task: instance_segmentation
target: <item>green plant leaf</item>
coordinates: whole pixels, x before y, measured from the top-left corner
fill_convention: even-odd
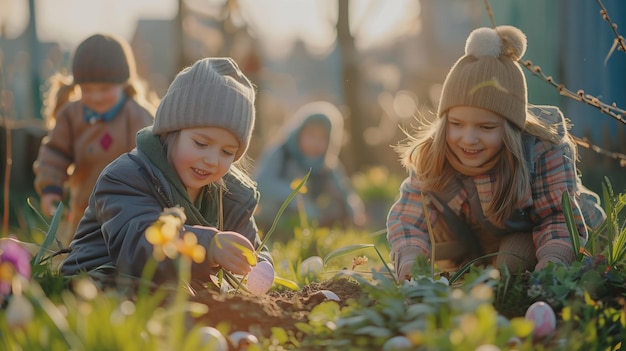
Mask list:
[[[244,276],[240,279],[238,279],[234,274],[227,270],[223,269],[221,269],[223,276],[224,280],[231,286],[237,290],[241,289],[242,290],[247,293],[251,293],[243,283]]]
[[[495,256],[502,254],[508,254],[516,257],[524,261],[527,260],[523,257],[518,255],[511,252],[505,251],[497,252],[481,256],[474,259],[465,264],[459,271],[455,272],[455,274],[451,276],[449,280],[449,284],[451,285],[455,282],[461,277],[471,268],[474,263],[483,259]]]
[[[298,193],[307,181],[311,173],[311,168],[309,170],[301,181],[293,190],[281,206],[278,211],[270,228],[266,234],[265,234],[261,243],[257,249],[257,255],[261,249],[265,246],[267,242],[273,233],[277,225],[279,220],[286,208],[292,200]]]
[[[329,261],[335,258],[350,254],[363,249],[371,247],[374,247],[374,244],[354,244],[356,245],[351,245],[343,247],[342,247],[331,252],[325,256],[323,261],[325,266],[327,265],[328,261]]]
[[[300,290],[300,286],[295,282],[291,280],[277,276],[275,276],[274,279],[274,283],[281,285],[294,291],[298,291]]]
[[[580,260],[582,258],[582,254],[580,250],[580,239],[574,218],[574,216],[568,191],[567,190],[562,193],[562,199],[561,203],[567,226],[573,249],[576,256],[576,260]]]
[[[28,205],[39,218],[42,222],[49,226],[49,224],[45,217],[44,217],[38,209],[34,202],[34,200],[30,197],[27,198],[27,203]]]
[[[62,216],[63,208],[63,203],[59,202],[57,209],[53,217],[43,243],[36,255],[33,262],[36,266],[40,265],[44,254],[55,239],[57,230]]]
[[[613,190],[611,185],[608,180],[602,183],[603,197],[605,201],[605,211],[607,218],[606,217],[607,228],[607,261],[609,266],[613,266],[616,262],[613,255],[613,249],[614,241],[617,235],[617,230],[618,220],[613,207],[614,203],[613,201],[614,195]]]

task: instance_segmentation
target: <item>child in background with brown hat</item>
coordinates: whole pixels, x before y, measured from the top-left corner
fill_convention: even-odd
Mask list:
[[[96,184],[87,209],[61,268],[62,274],[73,275],[83,271],[109,272],[112,266],[116,273],[140,277],[147,262],[152,259],[153,246],[146,240],[145,230],[158,219],[164,209],[179,206],[183,208],[186,219],[183,231],[196,233],[198,244],[206,248],[206,257],[202,263],[193,263],[191,280],[206,282],[222,267],[236,274],[247,274],[251,268],[240,247],[255,250],[261,243],[253,216],[258,199],[255,183],[236,165],[241,163],[249,145],[255,120],[255,89],[231,58],[205,58],[182,70],[174,79],[160,103],[156,112],[154,125],[137,132],[137,147],[111,163],[102,173]],[[153,280],[160,282],[176,280],[176,267],[170,259],[159,262]],[[272,263],[269,253],[265,247],[261,252],[260,259]]]
[[[87,38],[76,48],[72,63],[73,78],[58,74],[51,78],[46,107],[46,117],[51,130],[42,143],[37,160],[34,164],[35,179],[34,186],[41,198],[41,209],[45,215],[52,215],[61,201],[66,197],[65,186],[67,181],[69,191],[68,234],[69,238],[64,242],[69,243],[87,206],[89,197],[98,176],[104,167],[119,156],[135,147],[135,135],[140,129],[153,123],[154,107],[145,101],[136,73],[134,56],[127,42],[120,38],[105,34],[96,34]],[[67,172],[72,166],[74,171]]]
[[[576,173],[576,144],[568,133],[568,128],[559,109],[553,106],[528,106],[526,81],[518,61],[526,51],[526,37],[519,29],[511,26],[499,26],[495,28],[478,28],[467,39],[464,55],[451,68],[444,83],[436,119],[405,144],[398,147],[402,162],[410,175],[401,185],[400,196],[388,214],[387,226],[392,258],[399,279],[409,279],[416,258],[420,255],[430,258],[434,250],[435,259],[443,269],[453,269],[483,255],[501,252],[493,258],[485,258],[484,263],[500,268],[504,265],[513,273],[546,268],[548,262],[568,264],[576,258],[561,204],[563,193],[568,191],[580,240],[584,244],[588,237],[588,227],[597,228],[606,217],[602,208],[581,193],[586,191]],[[430,239],[426,215],[433,227],[434,244]]]

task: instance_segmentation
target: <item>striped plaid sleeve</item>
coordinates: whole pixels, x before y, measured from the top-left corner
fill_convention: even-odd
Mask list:
[[[533,235],[534,242],[537,249],[537,257],[539,261],[547,259],[551,261],[558,261],[568,263],[572,261],[575,256],[573,250],[561,203],[563,192],[569,191],[576,224],[581,240],[587,241],[587,230],[578,205],[575,199],[577,181],[574,161],[570,158],[571,152],[567,144],[556,145],[543,141],[535,144],[535,153],[536,177],[532,183],[533,203],[533,211],[537,225],[534,230]]]
[[[391,253],[392,257],[396,256],[400,253],[411,247],[411,251],[420,251],[424,254],[428,254],[430,247],[430,242],[422,204],[422,193],[413,176],[410,176],[402,182],[400,189],[400,195],[398,199],[392,206],[388,215],[387,222],[387,237],[391,247]],[[434,223],[437,217],[436,210],[432,205],[428,205],[428,207],[431,223]]]

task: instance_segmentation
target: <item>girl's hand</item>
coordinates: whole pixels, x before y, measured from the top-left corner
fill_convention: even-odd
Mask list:
[[[397,277],[401,283],[405,280],[410,280],[411,278],[411,270],[414,264],[415,260],[408,260],[400,264],[400,266],[398,270]]]
[[[41,196],[41,201],[40,206],[42,211],[44,215],[49,216],[53,216],[55,213],[58,205],[62,200],[61,195],[54,193],[46,193]]]
[[[254,248],[251,242],[244,236],[238,233],[226,231],[224,232],[219,232],[216,234],[211,242],[208,252],[209,256],[209,262],[218,265],[231,272],[237,274],[244,275],[250,272],[251,267],[242,250],[241,246],[254,252]]]

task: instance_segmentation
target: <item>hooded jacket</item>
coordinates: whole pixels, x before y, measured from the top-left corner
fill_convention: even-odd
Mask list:
[[[362,202],[349,183],[349,179],[338,157],[341,149],[343,133],[343,119],[338,109],[332,104],[320,101],[305,105],[296,112],[289,124],[283,129],[281,141],[266,150],[260,157],[255,174],[260,194],[261,192],[259,211],[256,216],[260,223],[271,224],[279,208],[292,192],[292,182],[303,179],[310,169],[311,173],[305,185],[307,189],[306,194],[299,194],[304,201],[304,209],[309,220],[319,220],[321,225],[339,223],[344,225],[354,223],[354,218],[364,211]],[[323,156],[315,158],[305,156],[299,146],[299,135],[305,126],[313,121],[327,127],[329,135],[329,144]],[[295,198],[284,212],[286,216],[297,214],[297,200]]]

